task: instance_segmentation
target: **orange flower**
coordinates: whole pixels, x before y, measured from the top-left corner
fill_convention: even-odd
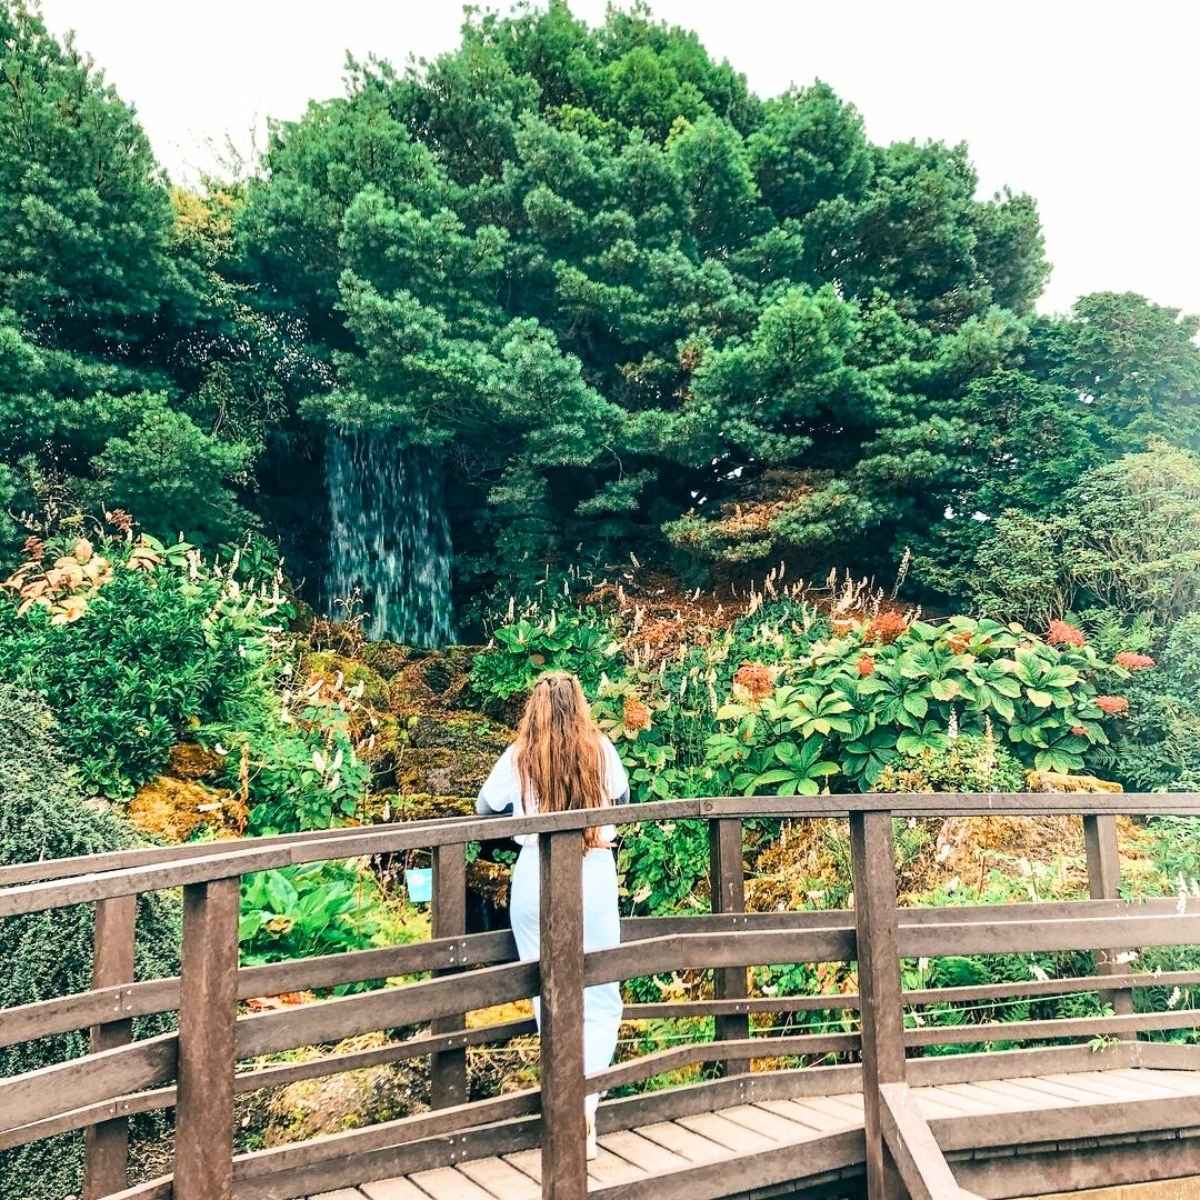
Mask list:
[[[1129,709],[1129,702],[1127,698],[1107,695],[1097,696],[1095,702],[1102,711],[1110,715],[1122,715],[1127,713]]]
[[[1075,736],[1086,736],[1086,731],[1084,727],[1079,725],[1076,725],[1071,727],[1070,733]]]
[[[864,654],[858,659],[857,666],[858,672],[861,677],[866,677],[874,673],[876,668],[874,659],[870,655]]]
[[[1052,620],[1046,636],[1046,641],[1052,645],[1069,645],[1079,647],[1085,645],[1085,638],[1082,631],[1066,622],[1059,620]]]
[[[864,641],[873,641],[886,645],[895,642],[908,628],[908,624],[902,614],[894,611],[881,612],[870,622],[864,634]]]
[[[1116,664],[1130,671],[1134,671],[1150,669],[1156,666],[1156,660],[1150,656],[1130,651],[1122,651],[1115,656]]]
[[[647,705],[635,695],[630,694],[625,697],[623,708],[623,723],[626,730],[632,732],[638,732],[651,728],[651,712]]]
[[[761,663],[745,662],[738,669],[733,678],[734,691],[739,697],[753,701],[758,701],[772,694],[774,687],[774,680],[770,669]]]
[[[947,644],[950,650],[955,654],[963,654],[968,650],[972,642],[972,634],[967,631],[961,631],[950,636],[947,640]]]

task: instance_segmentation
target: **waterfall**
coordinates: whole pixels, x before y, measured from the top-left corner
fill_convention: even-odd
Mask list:
[[[426,648],[447,644],[453,640],[450,576],[451,556],[449,525],[442,499],[440,466],[434,452],[421,448],[399,449],[384,436],[331,430],[327,450],[326,474],[331,514],[330,565],[326,590],[330,612],[336,616],[335,603],[360,592],[366,616],[364,628],[368,636]]]

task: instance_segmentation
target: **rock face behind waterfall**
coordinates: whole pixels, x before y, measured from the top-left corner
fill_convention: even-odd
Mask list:
[[[391,639],[411,646],[432,647],[453,642],[450,572],[452,557],[448,522],[442,500],[440,465],[434,452],[419,448],[402,449],[382,435],[335,432],[329,436],[326,471],[331,515],[330,565],[325,594],[332,615],[339,615],[337,604],[359,594],[366,614],[365,631],[371,639]]]

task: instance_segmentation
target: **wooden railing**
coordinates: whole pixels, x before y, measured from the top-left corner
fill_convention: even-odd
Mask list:
[[[104,855],[0,868],[0,920],[84,903],[96,906],[94,988],[0,1012],[0,1046],[91,1027],[90,1054],[0,1082],[0,1151],[72,1130],[86,1129],[87,1200],[212,1200],[298,1196],[470,1158],[542,1145],[543,1196],[577,1200],[586,1193],[582,1097],[699,1062],[721,1064],[720,1079],[602,1105],[601,1130],[782,1094],[817,1078],[864,1094],[867,1187],[872,1197],[890,1195],[896,1171],[913,1194],[940,1195],[941,1166],[911,1149],[927,1142],[902,1100],[907,1081],[923,1068],[905,1050],[934,1045],[1117,1037],[1197,1025],[1200,1010],[1133,1013],[1133,989],[1200,984],[1200,971],[1141,973],[1121,963],[1120,948],[1200,944],[1200,901],[1174,898],[1127,903],[1117,899],[1117,814],[1200,815],[1200,795],[1083,796],[1037,794],[685,799],[532,818],[454,819]],[[420,848],[435,854],[432,941],[239,969],[237,960],[239,880],[250,872]],[[996,815],[1081,814],[1091,900],[931,909],[897,907],[892,818]],[[626,920],[620,947],[584,954],[581,867],[585,826],[685,819],[710,821],[712,914]],[[320,1139],[234,1155],[236,1094],[422,1055],[432,1057],[431,1112]],[[744,817],[849,819],[854,910],[745,913],[741,846]],[[713,998],[627,1005],[626,1018],[715,1016],[715,1041],[666,1049],[584,1077],[582,995],[584,986],[684,969],[715,969]],[[532,831],[540,834],[542,963],[518,963],[510,932],[465,933],[465,846]],[[899,967],[902,958],[1083,949],[1102,951],[1092,973],[1083,977],[904,992]],[[466,1049],[534,1031],[531,1019],[467,1029],[466,1013],[537,995],[542,999],[541,1088],[468,1103]],[[988,1001],[1097,991],[1111,998],[1112,1016],[905,1028],[904,1011],[935,1002]],[[183,938],[179,978],[133,981],[136,898],[145,892],[183,888]],[[745,970],[760,964],[858,962],[858,995],[749,997]],[[175,1109],[174,1175],[127,1188],[127,1125],[130,1115]],[[239,1016],[237,1000],[432,971],[427,982]],[[373,1048],[237,1071],[237,1062],[372,1031],[424,1025],[430,1032]],[[858,1012],[857,1031],[751,1037],[749,1014],[815,1011]],[[751,1059],[833,1055],[856,1060],[839,1066],[748,1073]],[[132,1041],[134,1017],[178,1011],[178,1031]]]

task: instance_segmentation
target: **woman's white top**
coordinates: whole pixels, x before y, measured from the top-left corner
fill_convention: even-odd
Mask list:
[[[476,808],[481,815],[506,812],[510,807],[514,817],[537,815],[536,796],[526,800],[522,797],[520,777],[517,770],[514,745],[510,745],[496,762],[479,793]],[[602,743],[605,774],[605,796],[610,802],[621,799],[627,795],[629,788],[627,773],[615,747],[606,736],[602,736]],[[616,836],[616,826],[605,825],[600,828],[601,840],[611,842]],[[522,846],[536,844],[537,834],[517,835],[515,839]]]

